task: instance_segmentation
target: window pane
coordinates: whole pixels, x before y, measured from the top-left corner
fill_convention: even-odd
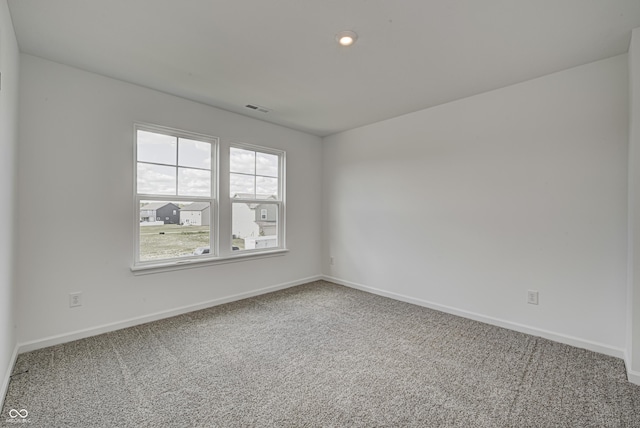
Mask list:
[[[255,174],[255,152],[247,150],[235,148],[231,147],[230,150],[230,172],[242,173],[249,174]]]
[[[138,194],[176,195],[176,168],[173,167],[141,163],[137,163],[137,190]]]
[[[250,175],[235,174],[231,173],[230,176],[230,198],[255,198],[255,177]]]
[[[256,197],[260,199],[265,199],[272,196],[278,198],[278,179],[269,177],[260,177],[259,175],[256,179]]]
[[[191,204],[183,202],[169,202],[165,201],[159,202],[146,200],[140,202],[140,234],[139,238],[140,248],[140,261],[148,261],[177,258],[189,256],[210,254],[210,202],[195,202]]]
[[[176,163],[176,137],[139,130],[137,132],[137,161],[175,165]]]
[[[278,177],[278,164],[279,156],[275,155],[257,152],[256,155],[256,174],[261,175],[273,177]]]
[[[270,248],[278,247],[278,205],[268,203],[262,204],[232,203],[232,249],[235,251]]]
[[[211,144],[203,142],[181,138],[179,138],[178,151],[178,165],[182,166],[206,169],[211,170]]]
[[[211,172],[202,170],[185,168],[178,168],[178,195],[183,196],[202,196],[209,197],[211,194]]]

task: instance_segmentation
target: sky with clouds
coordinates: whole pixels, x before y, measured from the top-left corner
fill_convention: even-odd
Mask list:
[[[231,147],[230,152],[230,195],[241,194],[254,194],[262,197],[273,196],[278,196],[278,185],[279,157],[275,155],[237,148]]]
[[[180,138],[139,130],[137,142],[137,179],[138,193],[145,194],[192,196],[200,196],[207,197],[211,195],[211,147],[209,143]]]
[[[138,130],[137,141],[137,188],[139,194],[171,195],[208,197],[211,193],[211,147],[209,143]],[[237,148],[230,148],[230,194],[251,194],[259,197],[278,196],[279,156]]]

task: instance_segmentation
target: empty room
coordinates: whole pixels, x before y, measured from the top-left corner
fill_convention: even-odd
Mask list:
[[[640,0],[347,0],[0,0],[0,199],[4,204],[0,233],[0,426],[70,427],[640,427]]]

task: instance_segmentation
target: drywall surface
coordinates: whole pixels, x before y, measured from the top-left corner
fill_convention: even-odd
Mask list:
[[[17,189],[15,169],[18,139],[18,109],[19,53],[6,0],[0,0],[0,71],[1,75],[0,88],[0,198],[5,205],[0,226],[0,401],[4,398],[5,390],[8,384],[13,352],[16,344],[15,323],[16,310],[15,305],[15,250],[17,217],[16,216]]]
[[[627,56],[623,55],[327,137],[323,141],[324,236],[324,275],[350,283],[569,337],[610,347],[620,355],[625,345],[627,181]],[[527,305],[527,290],[539,291],[539,305]]]
[[[629,106],[630,110],[629,119],[629,193],[628,197],[629,205],[629,227],[628,244],[629,250],[628,266],[627,349],[627,369],[632,372],[629,378],[640,384],[640,29],[635,29],[632,34],[628,57],[629,67]]]
[[[317,137],[58,64],[23,54],[21,61],[19,180],[19,262],[20,308],[19,341],[25,343],[200,304],[320,275],[321,237],[320,201],[321,187],[321,140]],[[133,202],[133,122],[151,123],[220,137],[221,151],[228,150],[230,142],[241,142],[285,150],[287,159],[287,254],[277,257],[138,276],[129,271],[133,260],[133,221],[136,209]],[[83,307],[69,309],[68,293],[83,292]],[[221,201],[221,217],[229,215],[229,201]],[[221,182],[221,196],[228,195]]]

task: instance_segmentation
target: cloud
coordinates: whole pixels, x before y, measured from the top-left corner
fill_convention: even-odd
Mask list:
[[[242,149],[234,148],[232,147],[230,150],[230,172],[249,174],[255,174],[255,152]]]
[[[178,145],[178,166],[191,167],[211,170],[211,144],[199,141],[180,138]]]
[[[278,177],[278,165],[279,157],[275,155],[257,152],[256,155],[256,174],[265,176],[274,177]]]
[[[139,194],[176,195],[176,172],[178,175],[177,188],[179,196],[200,196],[209,197],[211,194],[211,172],[203,170],[187,168],[179,168],[168,166],[149,164],[139,162],[137,166],[137,191]]]
[[[211,195],[211,172],[196,169],[180,168],[178,170],[178,192],[180,196],[202,196],[207,197]]]
[[[149,164],[138,162],[137,167],[137,193],[142,194],[175,195],[176,193],[176,168],[166,166]]]

